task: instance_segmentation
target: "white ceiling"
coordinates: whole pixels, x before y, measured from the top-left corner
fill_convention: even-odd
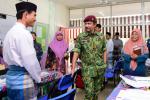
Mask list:
[[[65,5],[71,9],[83,8],[92,7],[104,6],[112,4],[112,5],[123,4],[130,3],[141,2],[141,0],[54,0],[54,1]],[[150,0],[143,0],[146,1],[150,1]]]

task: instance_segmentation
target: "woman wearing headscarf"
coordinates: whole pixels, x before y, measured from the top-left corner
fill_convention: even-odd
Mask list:
[[[131,33],[129,40],[127,41],[123,49],[124,55],[123,53],[124,63],[124,74],[127,75],[141,76],[145,76],[146,74],[145,60],[147,59],[148,55],[148,49],[144,40],[142,36],[142,34],[140,30],[138,29],[134,29]]]
[[[40,62],[41,64],[42,69],[45,69],[46,67],[46,70],[43,70],[49,72],[51,77],[47,80],[52,82],[48,83],[45,85],[41,87],[42,94],[46,95],[50,92],[48,91],[55,92],[50,96],[52,97],[58,94],[57,93],[55,90],[57,90],[58,87],[57,86],[59,78],[64,74],[66,74],[66,66],[65,59],[67,59],[67,55],[68,56],[66,52],[68,48],[68,45],[63,38],[63,33],[61,31],[57,31],[59,32],[56,32],[55,36],[51,43],[49,44],[47,52],[43,54],[43,56]],[[54,79],[56,80],[53,80]],[[51,81],[52,80],[54,81]],[[39,94],[40,96],[40,93]]]
[[[59,32],[56,32],[54,39],[53,39],[48,48],[46,63],[46,64],[45,66],[51,70],[56,69],[58,71],[59,71],[64,74],[66,73],[66,68],[65,57],[67,60],[67,54],[66,52],[68,48],[68,45],[63,38],[63,33],[61,31],[57,31]]]

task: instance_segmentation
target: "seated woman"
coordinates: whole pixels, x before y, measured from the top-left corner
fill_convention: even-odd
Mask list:
[[[53,70],[55,69],[60,72],[64,74],[66,74],[66,66],[65,59],[69,58],[66,56],[68,56],[66,52],[68,48],[68,46],[64,39],[63,40],[63,36],[62,32],[58,31],[59,32],[56,32],[54,39],[53,39],[48,48],[47,57],[45,67],[48,68],[50,69],[48,70]]]
[[[147,59],[148,55],[148,50],[145,42],[142,36],[142,34],[140,30],[138,29],[134,29],[131,34],[130,37],[130,38],[126,43],[123,49],[124,67],[124,75],[142,76],[145,76],[146,74],[145,60]]]
[[[42,58],[40,62],[41,64],[42,69],[47,71],[49,72],[51,77],[49,77],[48,81],[51,81],[40,87],[39,96],[43,95],[47,95],[49,92],[54,91],[51,89],[56,89],[56,87],[58,83],[59,78],[63,76],[63,74],[66,74],[66,66],[65,59],[67,59],[67,55],[66,52],[68,48],[68,46],[64,39],[63,38],[63,33],[59,31],[57,32],[56,33],[54,38],[48,47],[48,49],[46,53],[44,53]]]

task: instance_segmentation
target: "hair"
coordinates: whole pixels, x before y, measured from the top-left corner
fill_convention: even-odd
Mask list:
[[[115,35],[119,35],[119,32],[116,32]]]
[[[20,19],[22,19],[23,15],[24,12],[28,12],[29,14],[33,12],[31,11],[36,11],[34,10],[24,10],[22,11],[17,13],[16,16],[17,20]]]
[[[74,38],[75,42],[77,39],[78,38]]]
[[[101,24],[97,24],[96,27],[101,28]]]
[[[111,33],[110,32],[106,32],[107,35],[111,36]]]
[[[37,36],[36,33],[32,31],[31,34],[35,34],[33,35]]]

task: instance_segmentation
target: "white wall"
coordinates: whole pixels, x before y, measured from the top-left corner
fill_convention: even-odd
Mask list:
[[[112,16],[116,16],[127,15],[134,15],[141,14],[141,3],[132,3],[134,4],[130,4],[118,5],[112,6]]]
[[[49,16],[50,12],[49,14],[50,10],[50,4],[49,0],[29,0],[27,1],[32,2],[36,4],[37,6],[37,22],[41,22],[47,24],[49,24],[49,18],[50,20]]]
[[[60,26],[63,27],[68,27],[69,25],[69,8],[68,8],[65,6],[61,4],[54,2],[52,1],[54,0],[50,0],[50,37],[49,35],[50,39],[49,41],[51,41],[54,36],[55,32],[57,31]]]
[[[54,34],[57,29],[58,26],[67,27],[69,26],[69,10],[66,6],[56,3],[52,0],[29,0],[27,1],[32,2],[36,4],[37,6],[37,22],[46,23],[44,24],[49,24],[49,32],[48,36],[51,37],[47,39],[50,40],[52,39]],[[17,0],[0,0],[0,13],[1,13],[14,16],[16,15],[16,11],[15,4],[21,1]]]
[[[55,14],[56,19],[57,20],[55,20],[58,26],[68,27],[69,23],[69,9],[63,5],[59,4],[56,4],[56,12],[55,10],[56,16]]]
[[[14,16],[16,15],[16,11],[15,4],[20,0],[0,0],[0,13],[6,14]]]
[[[38,7],[37,10],[37,21],[40,22],[44,23],[49,24],[49,0],[41,0],[39,3],[38,0],[29,0],[27,1],[32,2],[38,5],[36,6]],[[14,16],[16,16],[16,11],[15,4],[21,1],[17,0],[0,0],[0,13],[6,14]]]
[[[141,14],[141,3],[132,3],[132,4],[116,5],[112,6],[112,16],[117,16],[130,15],[134,15]],[[111,12],[110,10],[110,6],[108,6],[104,7],[86,8],[85,11],[85,15],[95,15],[97,17],[107,17],[111,15],[110,12]],[[76,9],[69,11],[71,12],[70,19],[78,19],[82,17],[82,9],[78,10],[80,9]],[[145,2],[145,13],[150,13],[150,6],[149,8],[150,2]]]

